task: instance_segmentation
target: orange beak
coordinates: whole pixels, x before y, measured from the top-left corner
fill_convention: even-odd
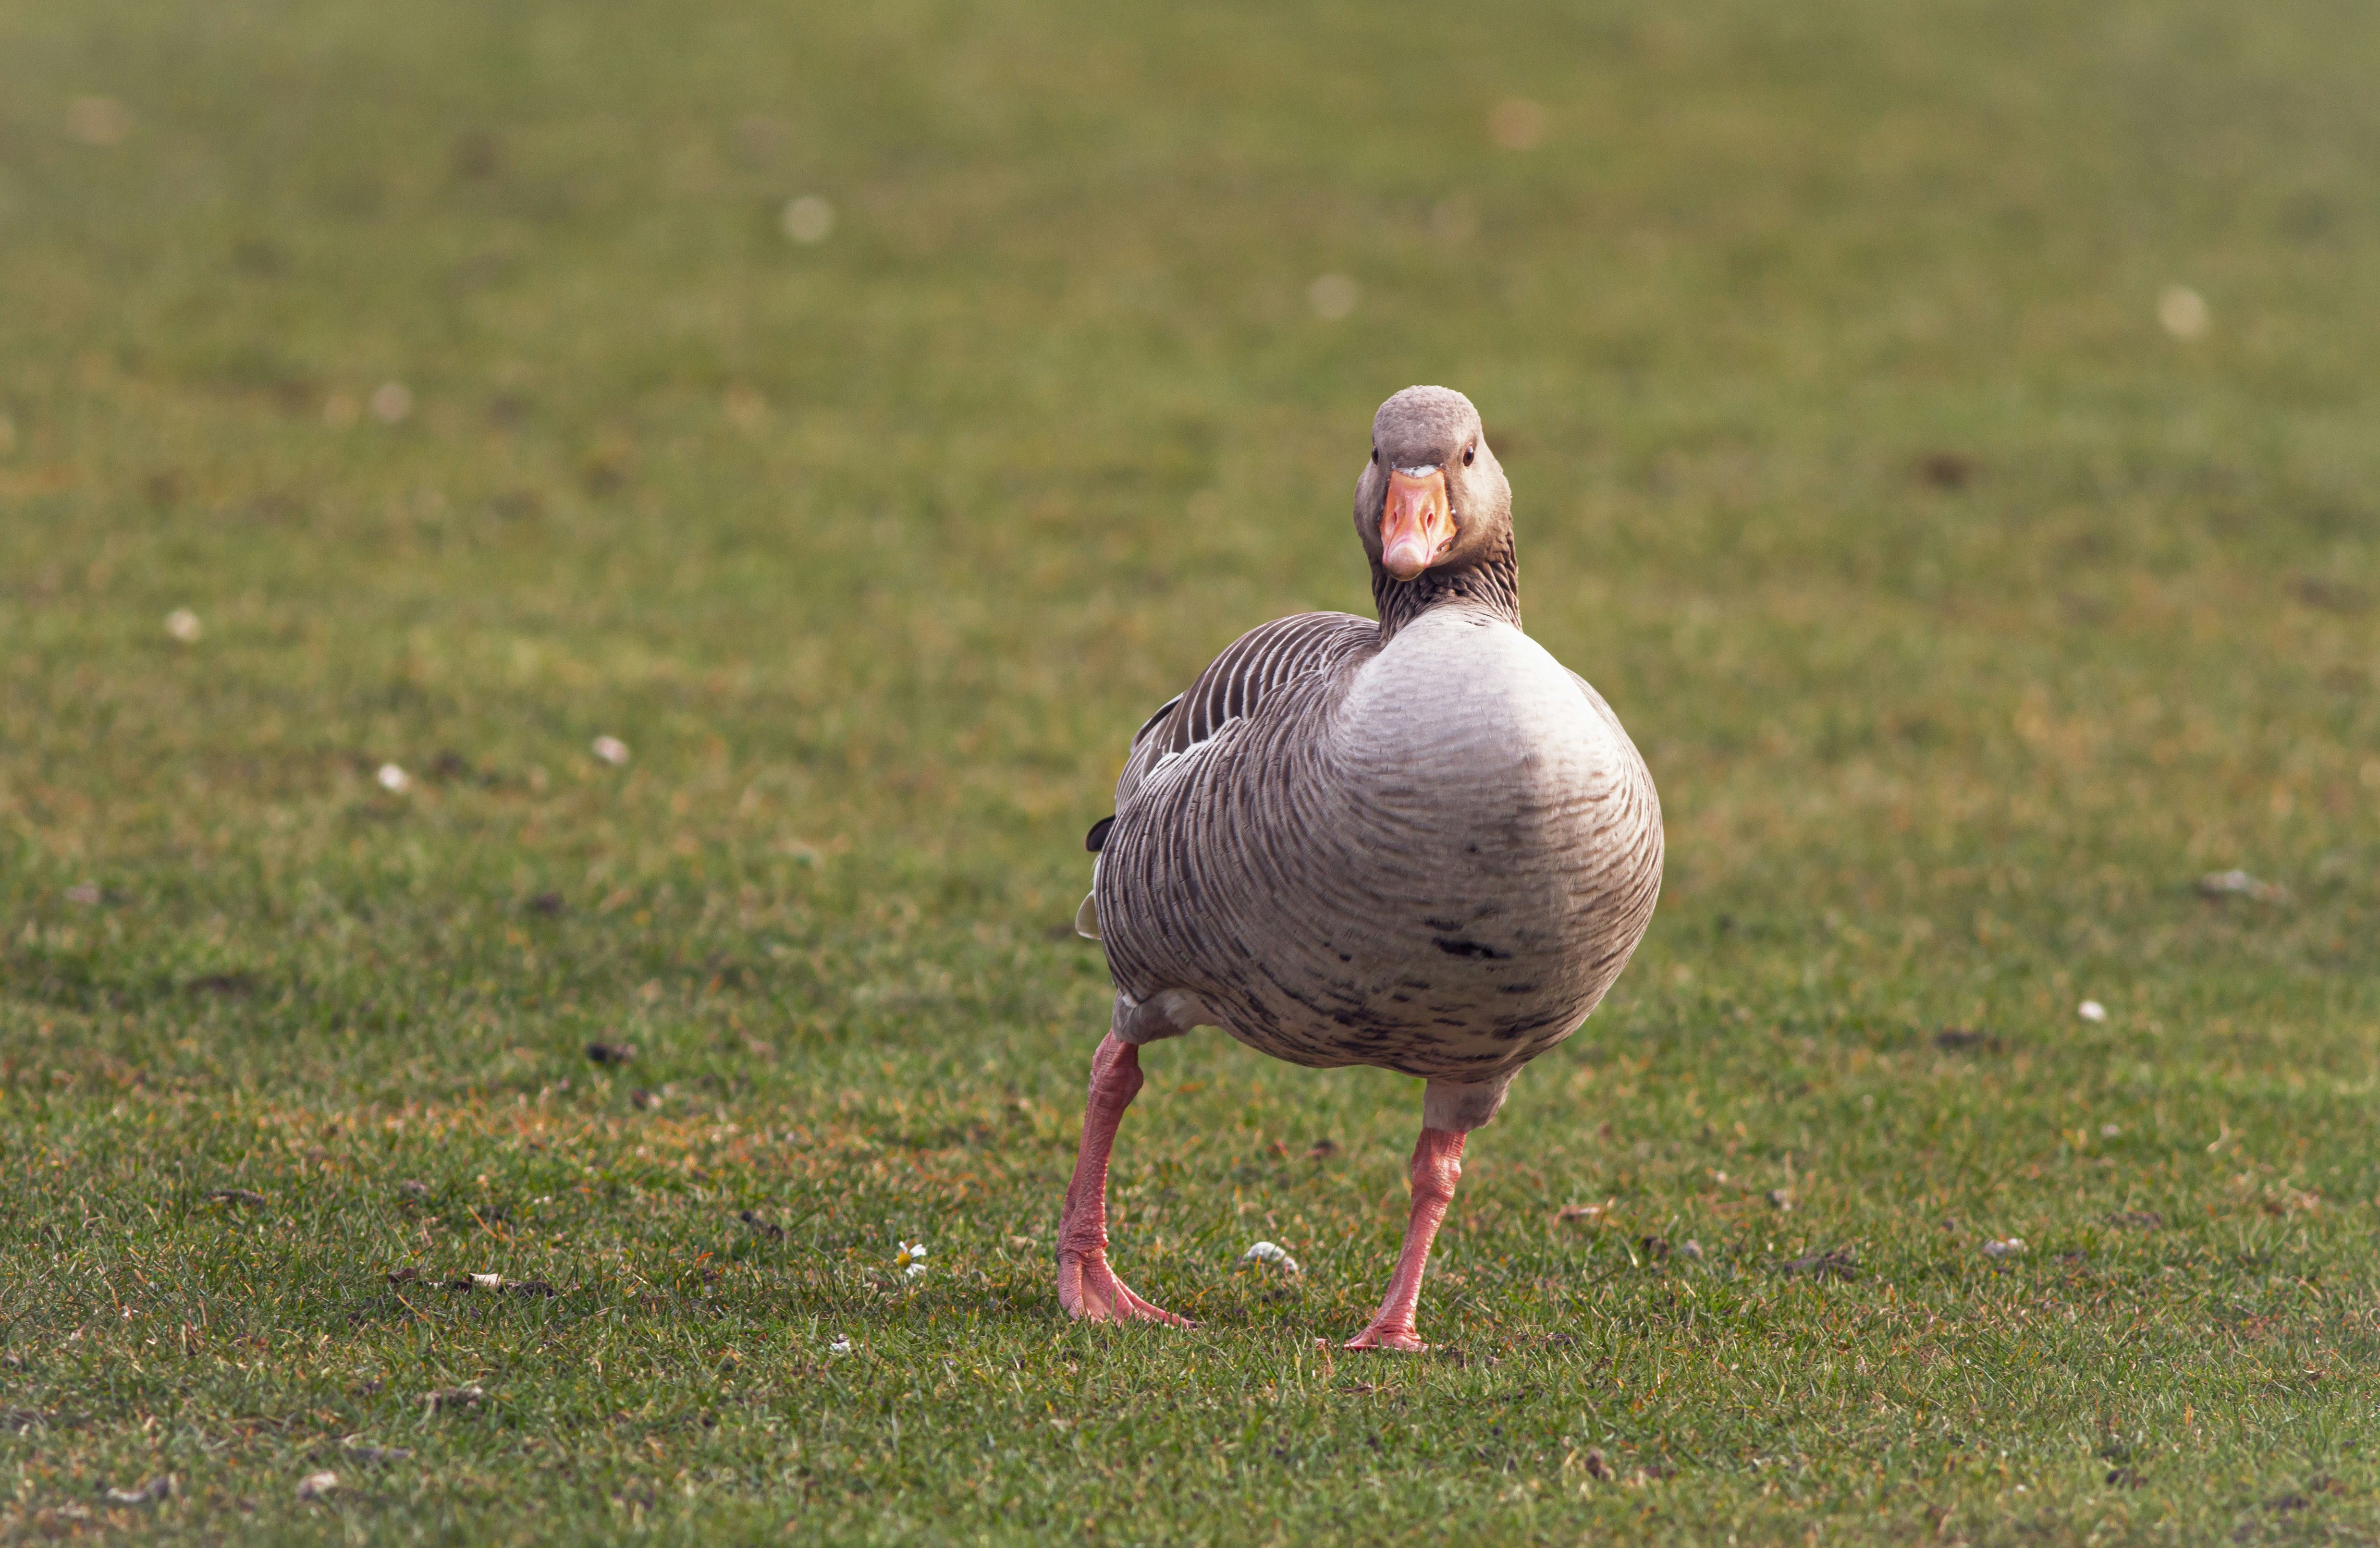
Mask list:
[[[1401,470],[1390,471],[1380,528],[1383,567],[1396,579],[1410,582],[1447,552],[1456,534],[1443,468],[1434,468],[1418,477]]]

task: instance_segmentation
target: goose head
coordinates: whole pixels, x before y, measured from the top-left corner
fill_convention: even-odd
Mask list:
[[[1429,571],[1450,572],[1467,569],[1511,550],[1511,489],[1487,441],[1478,412],[1463,393],[1441,387],[1415,385],[1390,397],[1374,416],[1371,454],[1356,487],[1354,520],[1372,565],[1396,583],[1412,583]]]

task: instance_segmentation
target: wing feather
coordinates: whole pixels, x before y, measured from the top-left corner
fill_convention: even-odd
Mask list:
[[[1331,669],[1352,656],[1378,647],[1379,626],[1373,621],[1334,611],[1293,615],[1261,626],[1244,635],[1209,664],[1187,691],[1160,707],[1136,732],[1115,793],[1120,810],[1161,759],[1185,752],[1212,737],[1232,720],[1253,717],[1274,691],[1305,674]]]

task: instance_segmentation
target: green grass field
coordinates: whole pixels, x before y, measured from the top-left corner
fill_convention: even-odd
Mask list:
[[[175,1542],[2247,1542],[2380,1539],[2380,11],[2343,0],[1949,0],[1275,6],[518,5],[0,0],[0,1536]],[[1290,611],[1369,605],[1345,506],[1378,400],[1414,381],[1470,392],[1513,479],[1530,631],[1603,689],[1648,757],[1670,823],[1663,906],[1611,999],[1477,1137],[1422,1309],[1428,1357],[1323,1355],[1365,1322],[1397,1248],[1418,1082],[1276,1065],[1212,1033],[1156,1047],[1117,1153],[1118,1268],[1197,1330],[1070,1326],[1054,1298],[1052,1233],[1108,995],[1098,949],[1066,931],[1130,731],[1236,633]],[[2287,895],[2201,897],[2201,876],[2238,866]],[[1294,1278],[1237,1262],[1263,1236],[1304,1261]],[[832,207],[822,240],[788,237],[797,198]]]

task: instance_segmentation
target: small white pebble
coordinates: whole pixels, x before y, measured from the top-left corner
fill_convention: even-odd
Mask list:
[[[631,754],[627,745],[617,738],[608,735],[600,735],[591,742],[592,754],[601,760],[614,767],[623,766],[630,761]]]
[[[1320,317],[1329,320],[1338,320],[1350,315],[1355,308],[1360,295],[1356,282],[1345,273],[1330,272],[1318,277],[1309,287],[1308,299],[1312,309]]]
[[[839,1337],[828,1346],[829,1353],[836,1355],[850,1355],[853,1351],[853,1346],[848,1337]]]
[[[2166,287],[2157,297],[2156,311],[2158,320],[2168,333],[2178,339],[2192,341],[2204,337],[2211,327],[2211,317],[2207,304],[2195,290],[2177,284]]]
[[[2286,902],[2289,896],[2287,888],[2276,883],[2264,881],[2243,870],[2234,868],[2204,876],[2198,880],[2197,889],[2201,895],[2212,899],[2219,899],[2240,894],[2265,902]]]
[[[412,782],[411,778],[402,768],[393,763],[383,763],[377,771],[375,778],[378,784],[384,790],[392,793],[401,793],[409,789]]]
[[[501,1274],[480,1274],[474,1273],[470,1276],[474,1288],[486,1290],[499,1290],[503,1288],[504,1281]]]
[[[318,1499],[339,1488],[339,1481],[337,1473],[325,1470],[308,1475],[299,1481],[297,1491],[298,1498],[302,1501]]]
[[[111,1487],[105,1490],[105,1497],[112,1504],[127,1506],[152,1505],[171,1496],[175,1489],[173,1475],[164,1475],[132,1490]]]
[[[788,239],[802,245],[815,245],[823,241],[832,232],[836,222],[836,212],[831,201],[820,195],[805,195],[788,201],[781,214],[781,225]]]
[[[2104,1005],[2095,999],[2085,999],[2077,1008],[2077,1014],[2082,1020],[2095,1023],[2106,1022],[2109,1013]]]
[[[375,389],[370,396],[369,406],[373,417],[383,424],[395,426],[408,417],[414,408],[414,394],[402,382],[389,381]]]
[[[2026,1249],[2026,1244],[2022,1238],[2013,1236],[2008,1239],[1993,1240],[1985,1242],[1982,1250],[1986,1255],[1996,1259],[2022,1253]]]
[[[1242,1256],[1242,1262],[1251,1261],[1281,1268],[1288,1273],[1294,1274],[1303,1272],[1297,1261],[1281,1247],[1268,1240],[1259,1240],[1252,1245]]]
[[[196,613],[186,608],[180,608],[169,612],[164,621],[165,631],[173,639],[186,644],[197,642],[202,635],[202,623]]]

